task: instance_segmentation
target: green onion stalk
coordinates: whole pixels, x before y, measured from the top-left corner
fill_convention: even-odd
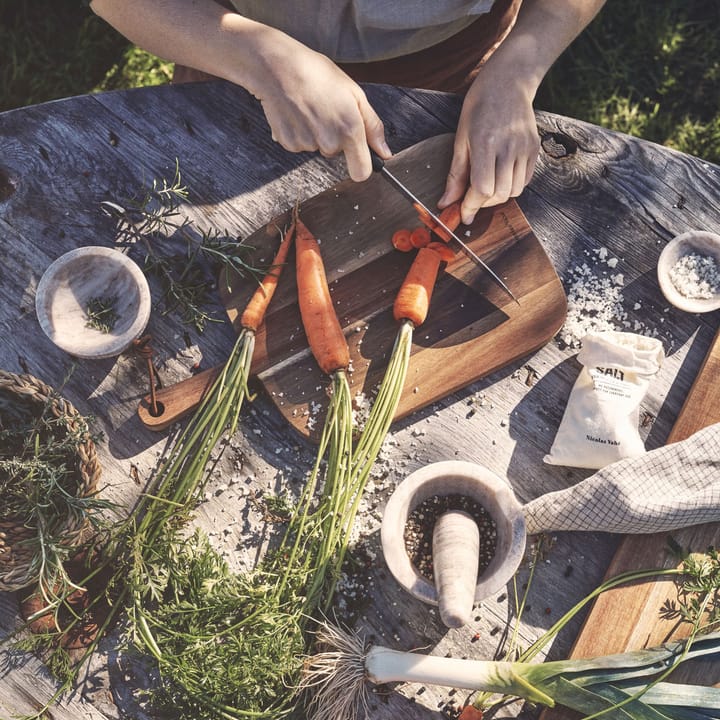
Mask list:
[[[717,596],[720,577],[720,555],[711,548],[706,555],[688,554],[680,567],[629,571],[605,581],[571,608],[551,627],[514,660],[490,661],[457,659],[402,652],[380,646],[371,646],[349,632],[326,622],[318,631],[318,652],[306,661],[300,688],[306,693],[309,720],[351,720],[369,713],[370,683],[415,682],[480,691],[473,705],[484,712],[516,697],[548,707],[562,705],[582,713],[585,720],[602,716],[611,720],[718,720],[720,716],[720,689],[665,681],[678,665],[692,658],[716,658],[720,652],[720,609]],[[570,660],[541,663],[530,663],[579,612],[602,593],[625,584],[659,577],[675,577],[680,595],[678,614],[691,626],[689,638],[658,647],[585,660]]]

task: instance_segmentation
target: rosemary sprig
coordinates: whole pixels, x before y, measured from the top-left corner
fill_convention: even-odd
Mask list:
[[[266,269],[253,267],[247,259],[252,248],[227,232],[216,229],[200,230],[182,211],[182,205],[188,201],[189,193],[182,180],[177,159],[172,179],[155,178],[149,187],[141,189],[137,195],[123,202],[103,201],[100,207],[117,221],[117,239],[119,243],[140,244],[144,247],[144,266],[146,271],[158,277],[162,287],[165,306],[164,314],[178,311],[184,324],[193,326],[201,333],[209,322],[221,322],[204,309],[210,301],[215,279],[211,274],[221,272],[221,278],[228,288],[240,277],[249,277],[259,281]]]
[[[88,302],[86,309],[87,320],[86,327],[93,328],[105,333],[110,333],[114,328],[119,316],[116,309],[118,298],[115,294],[111,296],[100,296],[91,298]]]

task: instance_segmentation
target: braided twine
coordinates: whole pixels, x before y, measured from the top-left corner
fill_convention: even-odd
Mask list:
[[[0,591],[14,591],[29,585],[38,580],[38,566],[35,545],[31,540],[39,535],[36,527],[24,518],[4,514],[2,497],[0,497]],[[15,407],[30,410],[40,416],[44,410],[49,417],[65,419],[69,434],[86,428],[84,420],[72,404],[58,395],[46,384],[29,374],[19,375],[0,369],[0,421],[5,411]],[[94,442],[85,431],[77,448],[78,496],[84,497],[95,493],[100,475],[100,467]],[[58,528],[56,537],[60,546],[68,549],[76,546],[87,539],[89,524],[86,517],[68,517]]]

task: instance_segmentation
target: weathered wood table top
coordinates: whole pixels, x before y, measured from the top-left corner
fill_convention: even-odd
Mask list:
[[[300,200],[316,194],[345,178],[343,162],[308,154],[292,155],[271,140],[260,105],[245,92],[222,81],[195,85],[157,87],[79,97],[0,113],[0,369],[29,373],[58,389],[105,434],[99,445],[104,495],[129,507],[147,481],[171,433],[151,433],[140,424],[135,410],[148,387],[143,361],[131,352],[104,361],[77,360],[55,347],[41,331],[34,310],[35,289],[46,267],[61,254],[82,245],[114,245],[116,224],[101,210],[100,201],[126,199],[157,177],[171,178],[177,160],[191,197],[183,210],[201,228],[216,228],[242,238]],[[543,149],[532,181],[518,202],[570,292],[583,264],[594,277],[613,278],[626,329],[660,337],[668,356],[642,404],[643,433],[648,449],[663,445],[718,326],[719,314],[689,315],[668,306],[658,288],[654,267],[661,249],[674,236],[691,228],[720,232],[720,168],[695,157],[560,116],[540,112],[536,115]],[[585,478],[590,472],[544,464],[579,366],[561,334],[541,350],[397,423],[362,511],[363,553],[369,564],[356,592],[366,599],[360,611],[349,617],[355,628],[400,649],[423,648],[480,658],[493,657],[512,611],[512,587],[481,604],[470,626],[447,632],[434,610],[403,593],[384,567],[378,539],[379,519],[390,489],[410,472],[429,462],[456,458],[481,463],[508,480],[522,502]],[[290,429],[263,393],[244,409],[241,427],[231,446],[234,471],[220,472],[196,518],[237,568],[248,567],[272,527],[264,525],[255,498],[280,491],[309,467],[315,449]],[[620,537],[601,533],[556,533],[537,570],[521,633],[528,643],[601,581]],[[52,710],[55,719],[148,717],[139,694],[146,676],[107,638],[83,688]],[[166,386],[190,375],[194,367],[220,364],[229,354],[235,335],[228,322],[211,323],[202,334],[182,324],[176,313],[163,314],[162,291],[151,277],[154,307],[149,326],[160,378]],[[367,94],[385,122],[390,145],[395,152],[436,134],[454,131],[460,106],[458,97],[370,85]],[[0,717],[29,713],[52,694],[53,681],[34,656],[14,656],[0,667]],[[459,697],[439,688],[401,687],[377,698],[374,718],[440,718]],[[16,595],[0,592],[0,632],[6,633],[19,623]],[[579,618],[554,642],[549,655],[564,657],[579,627]],[[207,309],[223,321],[224,311],[217,298]],[[129,255],[143,261],[137,248]],[[517,714],[517,706],[499,713]]]

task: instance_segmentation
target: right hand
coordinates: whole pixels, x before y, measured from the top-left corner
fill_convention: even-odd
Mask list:
[[[369,103],[363,90],[345,73],[327,57],[310,49],[283,33],[272,31],[270,42],[264,41],[255,74],[257,81],[248,84],[248,88],[261,102],[274,139],[290,152],[319,151],[325,158],[344,153],[350,177],[357,182],[366,179],[373,173],[368,145],[385,159],[392,155],[385,140],[383,123]]]

